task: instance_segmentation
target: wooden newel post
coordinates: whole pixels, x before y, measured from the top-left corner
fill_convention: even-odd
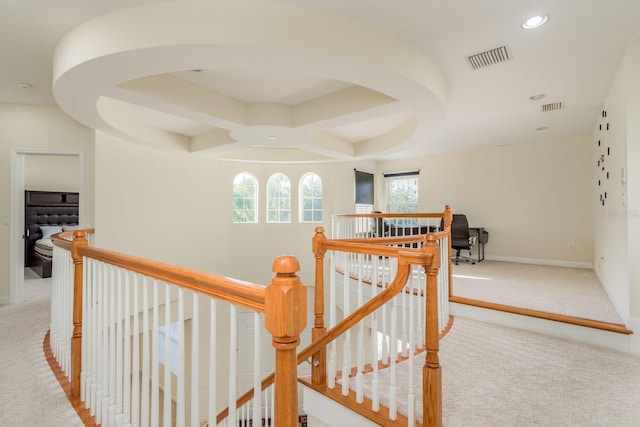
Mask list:
[[[449,296],[453,295],[453,275],[452,260],[451,231],[450,233],[453,215],[450,205],[446,205],[445,210],[443,214],[443,218],[445,226],[445,229],[449,230],[449,235],[447,253],[448,261],[448,280]]]
[[[274,425],[281,427],[293,427],[298,425],[297,357],[296,348],[300,342],[300,334],[306,328],[307,313],[307,292],[296,273],[300,269],[297,259],[291,256],[281,256],[274,261],[273,270],[276,274],[265,292],[265,326],[272,336],[272,343],[275,349],[275,378],[274,382],[275,398]]]
[[[438,297],[437,278],[440,261],[440,253],[436,240],[428,240],[425,246],[425,251],[433,256],[431,264],[425,266],[427,276],[426,319],[426,357],[423,369],[423,408],[424,426],[433,427],[442,427],[442,374],[439,359]]]
[[[82,312],[83,290],[83,258],[79,251],[80,248],[89,246],[84,231],[79,230],[74,232],[74,239],[72,243],[71,255],[74,264],[73,303],[73,332],[71,340],[71,394],[73,398],[80,398],[80,389],[82,346]]]
[[[316,261],[315,269],[314,318],[314,326],[312,330],[312,341],[315,341],[326,334],[326,328],[324,324],[324,258],[326,251],[323,244],[327,240],[322,226],[315,229],[316,234],[313,239],[312,246]],[[326,351],[324,348],[312,356],[312,384],[322,386],[326,385]]]

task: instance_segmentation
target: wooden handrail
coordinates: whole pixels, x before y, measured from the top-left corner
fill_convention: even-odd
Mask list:
[[[265,312],[265,286],[249,282],[242,281],[226,277],[184,268],[110,251],[87,246],[80,251],[81,255],[122,268],[194,291],[204,295],[250,309],[261,313]]]
[[[375,213],[361,214],[357,213],[347,214],[334,214],[333,217],[344,218],[436,218],[443,218],[444,213],[417,213]]]
[[[86,246],[78,250],[78,255],[84,256],[122,268],[194,291],[204,295],[247,308],[261,313],[265,312],[265,286],[230,278],[175,266],[93,247]],[[73,234],[75,232],[62,232],[52,238],[54,245],[71,251],[73,242],[62,238]]]

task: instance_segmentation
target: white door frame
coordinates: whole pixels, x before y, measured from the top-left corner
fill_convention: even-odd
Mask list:
[[[24,226],[24,192],[25,188],[24,181],[24,159],[26,155],[46,155],[79,156],[79,168],[78,185],[80,198],[79,203],[79,217],[84,219],[84,150],[69,150],[27,149],[15,148],[10,151],[10,204],[11,208],[9,237],[10,241],[9,255],[10,273],[9,277],[10,283],[10,305],[24,302]]]

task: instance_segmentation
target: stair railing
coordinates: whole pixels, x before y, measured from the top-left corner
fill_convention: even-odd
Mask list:
[[[302,382],[336,400],[380,425],[387,425],[395,420],[404,419],[407,425],[415,425],[415,421],[421,421],[426,426],[442,426],[441,370],[438,355],[439,348],[438,303],[438,271],[441,251],[437,244],[438,236],[430,235],[401,237],[393,239],[393,244],[388,241],[374,244],[325,238],[323,229],[318,227],[313,240],[313,250],[316,255],[315,315],[311,344],[298,353],[298,364],[310,361],[313,368],[310,381],[301,378]],[[394,299],[405,297],[411,295],[409,306],[420,299],[425,306],[411,306],[409,310],[426,312],[424,339],[419,339],[413,334],[408,346],[417,351],[407,351],[404,357],[401,351],[386,354],[388,361],[380,364],[380,368],[387,368],[404,358],[409,361],[409,366],[413,366],[414,356],[421,352],[426,352],[425,363],[422,369],[422,383],[419,388],[417,384],[407,393],[408,407],[413,408],[417,395],[422,395],[422,403],[417,417],[409,410],[409,416],[400,415],[369,400],[367,405],[362,404],[365,399],[360,390],[356,394],[357,405],[353,405],[351,400],[339,398],[350,393],[349,380],[369,371],[378,369],[379,355],[372,355],[368,361],[359,356],[355,358],[354,369],[351,364],[345,365],[337,381],[341,382],[339,392],[332,392],[336,387],[336,375],[329,372],[327,354],[333,343],[342,339],[352,331],[362,330],[363,322],[367,322],[367,329],[371,332],[371,319],[386,306],[394,303]],[[324,322],[324,258],[330,252],[349,253],[372,259],[389,258],[394,260],[392,272],[386,274],[386,281],[375,294],[342,318],[327,328]],[[236,402],[237,407],[252,398],[254,390],[267,389],[274,381],[274,374],[264,377],[260,387],[250,390]],[[419,267],[425,274],[425,287],[421,290],[417,287],[414,267]],[[425,343],[424,348],[418,350],[418,341]],[[410,247],[420,243],[420,248]],[[331,272],[338,270],[331,266]],[[373,290],[377,285],[369,285]]]
[[[351,238],[327,240],[323,228],[317,228],[313,241],[313,250],[316,260],[316,270],[312,343],[298,354],[298,364],[311,360],[312,372],[310,381],[300,380],[383,426],[394,420],[404,419],[408,425],[413,425],[416,418],[426,426],[442,426],[441,372],[438,355],[440,337],[451,323],[448,311],[448,299],[450,283],[450,227],[452,218],[451,209],[447,206],[443,213],[421,214],[439,227],[427,225],[423,230],[432,230],[428,234],[420,233],[402,232],[391,237],[378,237],[376,232],[362,234],[350,233],[373,223],[366,215],[345,215],[346,222],[341,223]],[[328,363],[327,352],[337,353],[331,348],[337,340],[355,328],[354,335],[364,336],[365,324],[370,336],[375,334],[376,316],[384,317],[385,306],[392,305],[397,298],[404,299],[400,307],[410,307],[399,316],[423,316],[421,321],[409,320],[409,339],[403,332],[399,350],[392,352],[387,340],[386,352],[383,356],[384,363],[374,363],[379,355],[372,355],[366,364],[359,343],[356,347],[359,353],[353,364],[343,364],[340,393],[326,393],[335,388],[336,374],[326,368],[334,362]],[[409,409],[408,416],[398,415],[396,408],[382,408],[379,399],[369,400],[369,410],[364,409],[361,378],[365,370],[376,371],[380,368],[387,368],[404,359],[408,359],[409,370],[413,369],[414,356],[426,350],[425,363],[422,370],[422,388],[411,383],[407,394],[408,408],[413,408],[416,396],[422,396],[423,402],[418,414]],[[325,324],[325,270],[330,271],[332,288],[339,275],[346,279],[342,283],[357,282],[358,295],[356,307],[341,320],[331,319],[329,330]],[[235,402],[238,407],[253,397],[254,390],[266,389],[274,382],[273,374],[264,379],[259,387],[250,390]],[[356,377],[356,406],[348,399],[339,399],[344,394],[350,393],[349,377]],[[329,308],[336,307],[336,291],[331,289],[329,293]],[[362,297],[365,282],[371,290],[365,303]],[[371,218],[392,218],[397,214],[373,214]],[[331,265],[326,270],[324,261],[328,252]],[[348,338],[342,349],[348,354],[350,343]],[[373,271],[379,272],[378,280],[374,279]],[[347,355],[343,360],[350,361],[351,357]],[[343,293],[350,286],[342,286]],[[410,216],[401,214],[407,221]],[[416,222],[409,220],[404,225]],[[226,410],[219,416],[226,416]],[[381,324],[390,323],[385,319]],[[374,220],[381,225],[382,220]]]
[[[429,426],[441,426],[441,375],[438,356],[440,334],[446,326],[439,321],[440,307],[438,272],[441,264],[438,242],[443,236],[434,233],[390,238],[327,239],[319,226],[313,241],[313,248],[316,258],[315,314],[311,345],[300,352],[300,358],[312,355],[312,367],[311,386],[322,393],[339,388],[342,397],[354,393],[357,404],[353,409],[376,422],[385,424],[404,416],[410,426],[417,421]],[[426,350],[421,393],[416,390],[413,374],[414,356]],[[406,390],[401,390],[396,378],[397,364],[404,359],[408,361],[409,383]],[[389,388],[383,391],[378,385],[378,375],[383,368],[389,371]],[[330,277],[327,288],[324,277],[325,269],[324,260],[328,256]],[[398,415],[398,396],[408,404],[403,414]],[[325,324],[325,296],[328,296],[329,315],[328,328]],[[365,375],[369,375],[366,406],[363,385]],[[422,393],[423,407],[416,408],[415,401]],[[385,415],[381,410],[381,396],[386,396]],[[365,348],[364,342],[368,342],[369,352]],[[329,392],[330,397],[337,394]]]
[[[237,425],[251,421],[256,425],[264,420],[286,427],[298,425],[297,364],[296,350],[300,334],[306,326],[306,289],[296,274],[299,269],[297,259],[287,256],[277,258],[273,265],[274,276],[267,287],[102,250],[88,245],[84,231],[75,231],[71,243],[65,235],[53,236],[59,270],[67,272],[54,279],[60,283],[52,297],[52,312],[56,311],[55,341],[70,340],[71,345],[61,344],[57,352],[70,360],[59,359],[66,366],[73,397],[82,400],[97,423],[111,426],[208,425]],[[264,326],[270,335],[275,354],[275,366],[262,368],[257,361],[254,384],[260,384],[261,370],[274,370],[276,380],[271,395],[258,394],[253,401],[251,414],[236,405],[237,360],[240,349],[237,340],[238,310],[256,312],[254,335],[261,335],[260,316],[264,315]],[[227,415],[223,420],[217,414],[223,394],[227,395]],[[229,342],[217,334],[221,323],[230,325]],[[210,350],[199,347],[204,336]],[[202,381],[208,384],[208,391],[200,392]],[[220,361],[226,350],[228,361]],[[257,340],[254,350],[262,345]]]

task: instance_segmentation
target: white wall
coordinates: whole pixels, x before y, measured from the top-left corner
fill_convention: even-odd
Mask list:
[[[608,197],[604,207],[596,205],[596,223],[595,256],[601,281],[623,318],[636,333],[640,330],[640,266],[637,261],[640,257],[640,242],[637,238],[640,234],[640,142],[640,46],[640,41],[629,44],[608,95],[604,108],[607,112],[607,118],[600,120],[610,124],[609,131],[600,131],[598,125],[594,132],[594,138],[601,138],[611,150],[610,156],[606,156],[605,166],[610,172],[612,179],[607,183]],[[634,352],[640,352],[640,340],[636,338]],[[600,154],[598,149],[594,147],[594,163]],[[621,180],[623,167],[626,173],[626,183]]]
[[[540,142],[488,147],[400,160],[379,162],[378,173],[419,169],[419,202],[421,211],[442,211],[446,204],[452,205],[453,213],[466,213],[471,226],[485,226],[489,234],[489,242],[486,246],[486,256],[498,259],[549,261],[569,265],[590,265],[593,257],[593,231],[591,138],[589,134]],[[574,243],[574,250],[568,250],[568,243]],[[381,178],[378,183],[379,190],[384,184]]]
[[[42,106],[11,104],[0,104],[0,217],[10,218],[11,207],[10,202],[11,169],[10,164],[11,153],[15,150],[82,150],[85,154],[85,193],[81,199],[81,208],[88,225],[92,224],[93,212],[93,131],[72,120],[56,106]],[[8,300],[10,289],[9,276],[10,232],[10,226],[2,224],[0,228],[0,301]]]
[[[637,165],[640,165],[640,76],[640,40],[629,45],[627,52],[629,64],[629,74],[630,78],[628,89],[628,128],[627,151],[627,196],[628,240],[630,292],[630,312],[633,317],[640,321],[640,265],[637,261],[640,257],[640,215],[640,169]]]
[[[26,190],[49,191],[79,192],[79,157],[72,155],[26,155],[24,161],[24,186]]]
[[[101,247],[187,267],[264,284],[268,283],[273,274],[270,269],[276,256],[288,254],[296,256],[301,264],[300,276],[306,285],[313,285],[315,263],[310,247],[315,228],[321,224],[329,231],[331,214],[353,212],[353,167],[374,167],[369,164],[264,164],[223,161],[160,151],[120,140],[99,132],[96,137],[96,244]],[[255,224],[233,224],[232,219],[232,182],[235,175],[244,171],[252,172],[259,180],[259,222]],[[284,172],[292,182],[292,224],[265,224],[265,188],[268,177],[275,172]],[[299,179],[304,173],[313,171],[323,180],[324,206],[324,224],[298,223],[297,191]]]
[[[617,72],[603,109],[606,113],[606,117],[600,117],[593,133],[593,167],[595,172],[593,204],[595,215],[595,240],[594,263],[598,274],[603,285],[623,319],[627,319],[629,315],[629,278],[627,240],[628,242],[628,230],[623,195],[626,191],[626,185],[620,181],[621,169],[627,165],[628,102],[627,89],[629,76],[626,58],[622,63]],[[607,192],[604,207],[600,201],[600,196]],[[605,175],[607,171],[611,174],[608,180]],[[596,144],[600,140],[600,147]],[[604,157],[604,163],[600,160]]]

